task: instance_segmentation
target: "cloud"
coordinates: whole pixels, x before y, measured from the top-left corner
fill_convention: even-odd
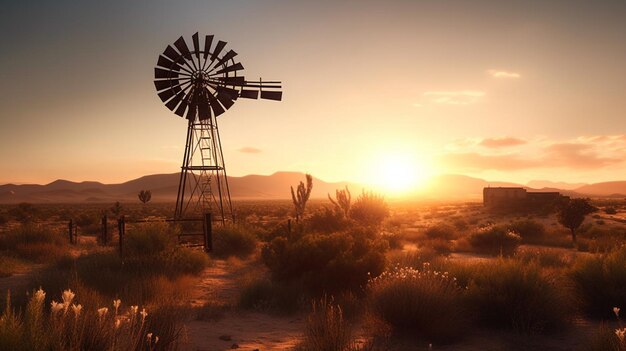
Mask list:
[[[253,154],[257,154],[262,152],[262,150],[258,148],[254,147],[247,146],[240,148],[237,151],[244,153]]]
[[[496,78],[501,79],[517,79],[521,77],[522,76],[518,73],[499,70],[489,70],[487,71],[492,77]]]
[[[459,105],[466,105],[474,103],[478,101],[486,95],[486,93],[482,91],[468,90],[464,90],[462,91],[434,91],[424,92],[423,95],[428,98],[433,102],[438,104]]]
[[[626,138],[621,135],[616,136],[601,136],[581,137],[566,141],[532,140],[525,140],[513,138],[486,138],[475,145],[485,147],[492,150],[485,152],[470,145],[463,150],[453,149],[441,155],[440,159],[445,165],[454,169],[465,170],[490,170],[509,171],[536,168],[552,169],[557,168],[575,170],[595,170],[623,164],[626,157]],[[499,154],[498,150],[503,147],[511,147],[524,145],[513,153]]]
[[[515,146],[522,145],[527,143],[527,141],[518,138],[510,137],[498,137],[494,138],[486,138],[482,140],[478,145],[489,148],[499,148]]]

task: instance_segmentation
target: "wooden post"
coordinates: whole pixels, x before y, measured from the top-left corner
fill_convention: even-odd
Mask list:
[[[210,253],[208,252],[212,252],[213,248],[212,237],[212,222],[211,213],[205,213],[204,222],[204,244],[205,252]]]
[[[69,238],[70,244],[75,244],[74,240],[73,239],[73,222],[71,218],[69,221],[68,228]]]
[[[107,234],[107,217],[105,214],[102,218],[102,225],[101,236],[102,244],[105,245],[106,245],[108,241]]]
[[[118,223],[119,251],[121,257],[123,254],[123,243],[125,232],[125,220],[124,216],[122,216],[118,219]]]
[[[287,226],[289,235],[290,234],[291,234],[292,227],[291,220],[292,219],[288,219]]]

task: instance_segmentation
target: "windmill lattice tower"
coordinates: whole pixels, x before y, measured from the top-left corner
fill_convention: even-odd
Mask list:
[[[182,36],[174,42],[174,46],[168,45],[164,52],[158,57],[154,84],[160,98],[171,111],[188,121],[187,133],[179,183],[174,219],[178,220],[188,218],[197,217],[208,212],[212,214],[213,219],[222,223],[233,218],[231,199],[219,132],[217,118],[232,106],[238,98],[282,100],[281,81],[248,81],[240,74],[244,68],[241,63],[235,62],[236,52],[232,50],[225,51],[226,42],[219,40],[213,47],[214,35],[206,35],[201,49],[199,34],[195,33],[192,37],[193,46],[191,50]]]

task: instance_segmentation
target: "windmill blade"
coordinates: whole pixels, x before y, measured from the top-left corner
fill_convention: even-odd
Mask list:
[[[196,32],[192,37],[194,48],[195,54],[199,63],[200,56],[199,41],[198,32]]]
[[[219,102],[227,109],[228,109],[234,105],[234,101],[231,98],[231,97],[225,94],[221,93],[218,92],[216,97]]]
[[[209,102],[207,97],[208,91],[207,92],[205,88],[203,92],[204,93],[199,96],[198,109],[198,116],[199,120],[206,120],[211,118],[211,114],[209,106]]]
[[[256,90],[250,90],[242,89],[240,92],[239,96],[242,98],[253,99],[258,99],[258,91]]]
[[[155,78],[158,79],[174,79],[179,77],[179,72],[174,71],[170,70],[167,70],[159,68],[155,68]]]
[[[156,80],[155,79],[154,84],[158,92],[159,91],[165,89],[172,88],[172,87],[180,84],[179,80]]]
[[[170,101],[165,104],[167,108],[171,110],[171,111],[175,111],[176,107],[184,97],[185,95],[185,93],[181,91],[176,95]]]
[[[230,50],[217,62],[216,66],[219,66],[231,59],[235,57],[237,54],[234,50]]]
[[[216,117],[224,113],[225,111],[218,101],[212,94],[208,94],[208,97],[210,104],[211,107],[215,116]]]
[[[175,92],[174,89],[168,89],[158,93],[158,95],[164,103],[165,102],[169,99],[176,94],[176,90]]]
[[[186,109],[188,106],[187,102],[184,100],[182,100],[180,104],[174,113],[177,115],[181,117],[184,117]]]
[[[195,120],[196,110],[197,112],[197,106],[192,104],[188,106],[190,107],[189,108],[185,117],[186,119],[191,121]]]
[[[223,68],[220,70],[214,73],[213,75],[221,74],[244,69],[243,65],[240,63],[236,63],[236,64]]]
[[[278,91],[261,91],[260,97],[263,99],[273,100],[277,101],[281,101],[282,99],[282,92]]]
[[[223,49],[227,43],[228,42],[221,41],[221,40],[217,43],[216,47],[211,56],[211,61],[213,62],[217,58],[219,54]]]
[[[163,53],[166,57],[175,62],[176,62],[181,59],[181,55],[172,47],[169,44],[166,49]]]
[[[206,35],[205,37],[204,54],[204,58],[205,60],[208,56],[209,55],[213,39],[214,36],[212,35]]]
[[[163,67],[163,68],[176,71],[180,71],[181,67],[176,63],[163,56],[159,56],[159,58],[157,62],[157,66]]]
[[[183,37],[182,36],[174,42],[174,45],[186,59],[191,60],[191,54],[185,41]]]

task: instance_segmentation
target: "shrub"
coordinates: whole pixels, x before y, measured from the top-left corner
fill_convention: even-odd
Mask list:
[[[330,293],[343,290],[358,290],[365,286],[368,279],[368,274],[377,275],[383,271],[385,264],[385,253],[387,249],[387,242],[379,237],[373,230],[365,228],[355,228],[347,231],[327,234],[309,234],[295,235],[288,238],[282,237],[277,237],[264,247],[262,253],[263,260],[270,270],[273,279],[279,281],[290,281],[301,280],[306,288],[315,293],[326,292]]]
[[[0,236],[0,250],[5,250],[22,258],[39,263],[47,263],[56,261],[68,255],[68,247],[66,237],[58,231],[53,231],[37,225],[29,224],[25,224]]]
[[[518,261],[501,259],[497,264],[484,264],[474,271],[474,275],[468,289],[468,296],[471,308],[480,321],[488,325],[508,327],[518,332],[529,333],[549,331],[564,326],[570,317],[571,311],[570,299],[562,284],[553,277],[542,274],[540,268],[533,264],[526,264]]]
[[[544,238],[546,233],[545,228],[542,224],[533,220],[527,219],[514,222],[509,226],[511,230],[519,235],[524,243],[540,243],[543,238]]]
[[[452,240],[457,238],[457,232],[455,227],[440,222],[426,229],[424,233],[428,238],[433,239],[439,239]]]
[[[153,256],[158,255],[164,252],[173,250],[177,245],[176,239],[177,235],[176,228],[165,223],[148,223],[128,231],[124,238],[124,252],[125,256],[134,258],[138,257]]]
[[[604,210],[604,211],[606,214],[610,214],[612,215],[617,214],[617,210],[613,207],[606,207]]]
[[[257,243],[257,238],[251,228],[243,225],[227,225],[222,227],[215,229],[213,233],[213,250],[212,254],[217,257],[227,257],[232,256],[245,257],[251,254],[255,250]]]
[[[244,309],[251,309],[263,311],[269,311],[287,314],[295,312],[300,306],[302,288],[296,283],[287,283],[275,282],[265,278],[259,278],[245,282],[238,300],[238,306]]]
[[[417,335],[428,341],[448,342],[461,337],[467,326],[467,316],[463,305],[462,292],[457,285],[454,278],[450,277],[446,274],[430,270],[426,263],[424,271],[411,268],[397,268],[371,280],[368,286],[368,300],[371,311],[375,317],[389,324],[398,332]]]
[[[626,306],[626,247],[623,247],[607,254],[599,254],[591,256],[580,257],[575,264],[570,273],[570,277],[574,283],[576,293],[582,303],[584,311],[591,316],[600,317],[609,317],[614,306]]]
[[[514,232],[509,230],[501,226],[490,225],[485,227],[474,230],[469,237],[469,243],[476,252],[494,255],[499,255],[499,254],[507,256],[513,254],[514,252],[520,244],[521,240],[520,236]]]
[[[340,210],[325,207],[314,212],[305,222],[307,227],[312,231],[316,232],[329,233],[346,229],[350,223],[345,216]]]
[[[363,225],[380,225],[385,218],[389,216],[389,209],[387,203],[382,195],[378,195],[372,192],[365,192],[364,190],[351,207],[349,214],[351,219]]]
[[[351,328],[345,320],[343,316],[343,312],[341,308],[326,297],[312,303],[312,310],[308,317],[307,317],[303,340],[295,349],[298,351],[342,351],[348,349],[351,343]]]

